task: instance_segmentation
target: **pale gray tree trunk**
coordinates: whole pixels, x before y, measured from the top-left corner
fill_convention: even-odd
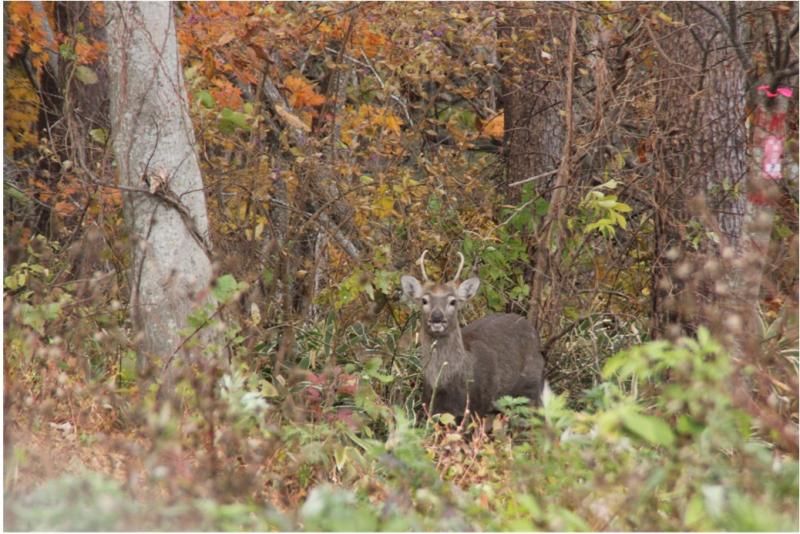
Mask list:
[[[736,304],[734,308],[740,315],[729,325],[734,334],[743,333],[744,343],[735,343],[734,352],[738,355],[743,353],[760,354],[761,335],[758,315],[761,289],[775,215],[775,206],[781,196],[780,181],[786,176],[782,163],[787,133],[786,117],[791,97],[778,94],[767,97],[768,89],[759,92],[754,100],[755,110],[752,124],[750,170],[746,183],[747,201],[736,257],[733,264],[731,292]]]
[[[133,248],[131,278],[131,312],[134,326],[140,334],[138,346],[140,367],[149,361],[167,367],[186,338],[179,331],[186,326],[186,316],[208,299],[208,289],[212,279],[206,203],[177,46],[175,25],[171,4],[166,2],[121,2],[107,4],[112,138],[120,182],[124,195],[124,208]]]

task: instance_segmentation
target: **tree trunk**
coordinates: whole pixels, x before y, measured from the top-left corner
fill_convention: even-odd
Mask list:
[[[504,59],[501,71],[502,94],[500,99],[504,112],[504,130],[503,150],[506,163],[506,175],[503,187],[507,202],[517,201],[522,190],[508,185],[558,168],[564,140],[563,121],[559,114],[564,89],[552,80],[560,75],[555,68],[541,63],[539,44],[551,36],[540,36],[539,15],[544,19],[554,7],[544,4],[531,4],[531,9],[522,13],[504,6],[499,8],[506,22],[497,26],[498,35],[504,40],[510,40],[515,31],[521,38],[514,46],[518,51],[514,57]],[[557,26],[555,32],[562,41],[566,40],[566,27]],[[538,190],[547,190],[547,180],[535,183]],[[525,62],[518,61],[519,57],[525,57]]]
[[[752,124],[752,148],[751,167],[746,185],[747,203],[737,259],[733,273],[732,292],[739,304],[735,306],[740,315],[742,322],[735,321],[730,325],[736,338],[743,341],[735,344],[734,350],[740,354],[758,354],[761,341],[758,311],[763,274],[772,230],[776,203],[782,194],[778,185],[783,176],[782,162],[786,135],[786,114],[792,91],[787,87],[781,87],[774,93],[766,84],[759,87]]]
[[[212,278],[206,202],[178,53],[174,20],[171,4],[164,2],[142,3],[123,2],[107,4],[109,47],[110,101],[113,144],[133,251],[131,277],[131,310],[134,327],[140,334],[138,348],[140,368],[160,360],[165,369],[181,347],[184,339],[180,332],[192,310],[209,299],[208,290]]]

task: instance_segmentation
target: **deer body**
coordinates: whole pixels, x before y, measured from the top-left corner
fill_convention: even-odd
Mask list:
[[[428,281],[423,267],[424,284],[409,275],[401,278],[404,293],[420,306],[422,321],[421,335],[423,378],[423,400],[433,412],[448,412],[461,416],[467,406],[473,412],[486,415],[494,411],[494,401],[505,395],[529,397],[535,403],[539,402],[543,384],[543,370],[544,364],[537,332],[524,317],[514,314],[491,314],[472,322],[462,330],[458,323],[458,310],[461,304],[475,295],[480,283],[477,278],[471,278],[459,284],[452,282],[439,284]]]

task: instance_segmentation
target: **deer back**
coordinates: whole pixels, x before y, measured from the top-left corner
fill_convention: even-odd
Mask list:
[[[539,403],[543,385],[544,360],[541,353],[539,336],[535,328],[529,324],[525,317],[515,314],[491,314],[472,322],[463,329],[462,337],[465,348],[473,365],[474,384],[471,390],[471,398],[475,399],[475,412],[486,413],[494,410],[493,402],[505,395],[528,397],[535,403]]]

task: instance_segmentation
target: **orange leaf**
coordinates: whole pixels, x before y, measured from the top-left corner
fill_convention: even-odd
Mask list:
[[[67,216],[72,214],[77,210],[74,204],[68,201],[58,201],[55,206],[54,209],[58,214]]]
[[[385,124],[387,128],[396,134],[400,134],[400,127],[403,121],[393,114],[389,113],[385,120]]]
[[[284,86],[292,92],[289,99],[291,105],[296,108],[307,106],[319,106],[325,103],[326,100],[324,96],[316,92],[311,84],[303,78],[299,76],[288,75],[284,80]]]
[[[500,113],[485,123],[481,132],[483,136],[490,137],[499,140],[503,139],[504,135],[504,113]]]

